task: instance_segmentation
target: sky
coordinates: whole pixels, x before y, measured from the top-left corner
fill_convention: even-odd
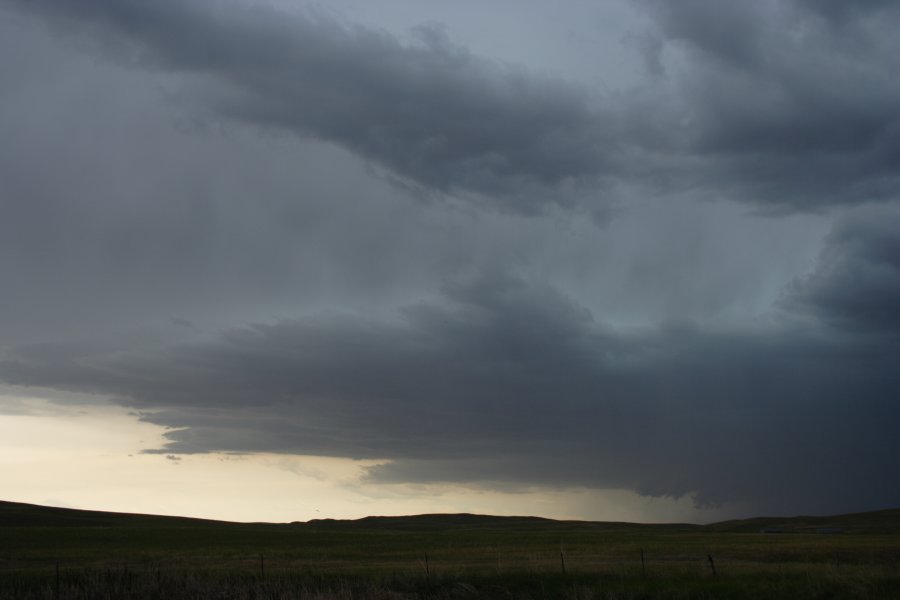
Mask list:
[[[900,506],[900,55],[900,5],[891,1],[767,0],[752,3],[711,0],[498,1],[104,0],[0,0],[0,499],[64,506],[253,521],[283,521],[434,512],[473,512],[603,520],[704,522],[757,515],[830,514]]]

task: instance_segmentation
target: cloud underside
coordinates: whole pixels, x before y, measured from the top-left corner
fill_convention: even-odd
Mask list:
[[[895,210],[857,214],[836,226],[816,271],[789,286],[782,298],[782,312],[754,328],[724,332],[683,325],[625,335],[611,331],[575,302],[550,287],[511,276],[488,275],[446,286],[442,300],[407,307],[395,322],[348,318],[287,321],[230,330],[212,342],[174,347],[151,353],[111,353],[91,355],[54,346],[30,346],[0,364],[0,377],[13,384],[45,386],[106,395],[143,412],[144,420],[173,428],[161,453],[230,452],[279,452],[390,460],[369,470],[369,479],[381,482],[452,482],[473,485],[544,485],[634,489],[649,495],[693,495],[700,505],[744,501],[762,510],[843,509],[900,500],[900,484],[883,474],[897,471],[900,449],[895,430],[900,383],[894,372],[900,352],[895,320],[900,300],[900,268],[895,251],[900,223]],[[862,273],[854,288],[864,302],[848,302],[842,292],[851,273]]]
[[[633,39],[644,55],[648,76],[630,88],[595,91],[471,54],[431,27],[407,39],[317,14],[210,0],[0,0],[0,45],[0,141],[3,217],[0,221],[1,328],[0,382],[101,395],[134,409],[150,422],[171,428],[159,453],[279,452],[385,460],[367,471],[372,482],[446,482],[477,486],[625,488],[656,496],[693,496],[700,505],[739,502],[758,512],[858,510],[900,504],[898,415],[900,328],[900,77],[900,9],[895,2],[646,0],[647,30]],[[768,228],[724,212],[709,199],[737,201],[777,223],[798,220],[778,245]],[[814,213],[836,217],[814,269],[803,268],[793,248],[819,245],[818,235],[802,231]],[[636,199],[646,212],[594,229],[580,213],[603,214]],[[768,285],[782,291],[778,301],[752,320],[740,299]],[[199,129],[171,127],[172,111]],[[804,273],[783,287],[775,272]],[[151,72],[172,105],[158,103]],[[208,124],[228,123],[221,137],[202,128]],[[70,48],[103,58],[92,64]],[[42,38],[28,14],[47,26]]]
[[[58,29],[133,67],[189,75],[193,83],[184,93],[202,113],[335,143],[384,170],[388,177],[420,194],[462,197],[503,210],[534,214],[556,205],[602,212],[622,187],[660,195],[689,190],[694,195],[737,200],[775,211],[813,210],[818,207],[890,199],[900,188],[900,125],[895,108],[900,102],[900,85],[894,75],[900,67],[900,44],[894,34],[898,8],[890,3],[855,3],[852,11],[831,3],[789,1],[736,5],[700,0],[678,4],[644,1],[654,24],[641,38],[651,76],[633,88],[597,95],[565,82],[476,56],[449,41],[438,28],[422,28],[409,44],[385,32],[351,25],[312,12],[283,14],[273,8],[235,3],[187,1],[91,0],[75,3],[8,0],[4,3],[43,15]]]

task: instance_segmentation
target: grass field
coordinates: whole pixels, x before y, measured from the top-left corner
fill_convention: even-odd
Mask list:
[[[827,518],[756,519],[707,525],[644,525],[456,515],[439,515],[283,524],[240,524],[177,518],[78,511],[0,502],[0,598],[313,598],[328,599],[485,598],[835,598],[900,599],[900,509]],[[841,530],[833,534],[815,533],[822,529]],[[776,529],[784,533],[759,533],[764,529]]]

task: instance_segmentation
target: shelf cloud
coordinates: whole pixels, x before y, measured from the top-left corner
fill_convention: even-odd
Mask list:
[[[477,12],[463,6],[457,28],[426,22],[408,32],[388,19],[244,0],[0,0],[0,281],[0,384],[16,387],[105,398],[166,429],[165,444],[145,449],[174,461],[186,454],[267,452],[377,460],[366,472],[367,483],[443,483],[487,489],[625,489],[656,497],[692,497],[699,507],[739,505],[757,513],[830,512],[871,509],[900,504],[898,421],[900,338],[900,83],[900,7],[892,2],[653,0],[561,9],[560,24],[534,23],[541,32],[561,25],[568,51],[585,19],[624,19],[618,45],[634,54],[635,73],[615,75],[602,51],[572,59],[565,76],[492,55],[506,41],[479,29],[477,51],[455,32]]]

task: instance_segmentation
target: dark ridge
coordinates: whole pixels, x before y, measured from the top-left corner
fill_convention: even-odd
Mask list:
[[[900,533],[900,509],[887,509],[875,511],[828,516],[762,517],[727,521],[706,525],[705,529],[721,532],[739,532],[794,533]]]
[[[444,529],[464,529],[519,530],[523,529],[564,531],[571,530],[613,531],[646,529],[651,528],[657,530],[692,530],[702,526],[687,524],[644,524],[621,522],[610,522],[567,520],[560,520],[531,516],[501,516],[464,513],[452,513],[450,514],[428,514],[405,516],[370,516],[357,519],[317,519],[306,522],[298,522],[293,524],[320,528],[412,531],[422,531]]]
[[[404,516],[371,516],[358,519],[316,519],[306,522],[299,521],[287,524],[263,523],[239,523],[196,518],[96,511],[51,507],[22,503],[0,501],[0,527],[219,527],[223,526],[302,527],[373,530],[424,531],[449,528],[482,529],[519,529],[523,528],[563,530],[586,529],[599,530],[646,529],[646,528],[681,530],[700,528],[702,526],[687,524],[649,524],[556,520],[532,516],[499,516],[464,513],[452,514],[428,514]]]
[[[202,527],[234,525],[230,522],[184,517],[96,511],[53,507],[14,502],[0,501],[0,527],[20,526],[25,527],[127,527],[139,526],[154,527]]]
[[[540,524],[563,523],[551,519],[529,516],[500,516],[482,515],[467,513],[438,513],[404,516],[369,516],[358,519],[347,520],[333,519],[315,519],[305,523],[309,525],[345,525],[373,527],[411,527],[424,526],[428,527],[439,526],[481,526]]]
[[[624,530],[685,531],[731,533],[803,533],[826,534],[849,533],[883,533],[900,534],[900,509],[893,509],[829,516],[763,517],[725,521],[706,525],[684,524],[645,524],[621,522],[567,521],[530,516],[495,516],[464,513],[454,514],[428,514],[405,516],[371,516],[353,520],[322,519],[286,524],[260,523],[239,523],[196,518],[96,511],[51,507],[23,503],[0,501],[0,527],[274,527],[297,527],[407,531],[449,529],[507,529],[620,531]]]

